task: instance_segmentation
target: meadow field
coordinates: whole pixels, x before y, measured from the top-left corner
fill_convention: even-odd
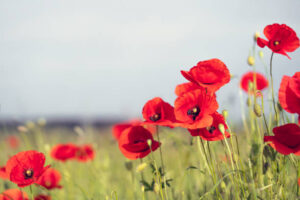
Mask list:
[[[216,92],[231,81],[233,77],[226,65],[217,58],[201,61],[189,69],[182,69],[181,75],[186,79],[185,83],[174,86],[176,97],[174,103],[169,103],[158,97],[148,100],[141,111],[143,119],[130,119],[100,128],[91,126],[57,127],[48,127],[47,120],[43,119],[28,121],[9,128],[2,126],[0,138],[0,200],[144,200],[245,199],[273,200],[282,199],[288,200],[300,199],[300,116],[300,71],[294,71],[292,76],[283,74],[281,79],[276,82],[280,83],[279,90],[275,92],[272,71],[276,70],[273,61],[273,56],[284,56],[288,65],[291,54],[287,54],[298,49],[300,45],[296,32],[287,25],[275,23],[264,27],[264,36],[258,33],[254,34],[254,43],[247,59],[250,71],[239,77],[240,107],[239,112],[224,109],[220,110]],[[260,67],[265,69],[265,74],[258,73],[256,63],[260,59]],[[272,52],[270,58],[265,58],[262,48]],[[232,120],[231,116],[240,116],[238,120]]]

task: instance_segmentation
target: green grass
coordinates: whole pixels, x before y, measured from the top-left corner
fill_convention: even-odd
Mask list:
[[[254,116],[246,123],[252,126],[251,136],[246,133],[243,127],[231,126],[233,136],[227,140],[227,144],[223,141],[207,142],[203,140],[203,144],[196,138],[191,137],[186,130],[178,128],[173,129],[165,128],[160,128],[160,135],[162,146],[162,150],[166,173],[164,178],[171,179],[170,186],[159,192],[160,186],[156,185],[154,191],[143,192],[141,181],[142,173],[145,181],[151,185],[153,179],[157,180],[157,174],[151,168],[151,163],[160,166],[160,157],[159,150],[153,152],[154,161],[151,154],[142,160],[148,165],[141,173],[136,170],[141,160],[129,161],[120,153],[117,142],[113,139],[110,128],[99,130],[87,127],[82,129],[84,134],[79,135],[73,131],[62,129],[50,130],[37,124],[29,127],[27,132],[2,131],[1,144],[0,165],[4,165],[9,157],[20,151],[34,149],[45,153],[47,164],[61,172],[62,176],[61,184],[64,188],[48,191],[36,186],[32,187],[35,194],[41,193],[50,194],[54,200],[71,200],[126,199],[146,199],[150,200],[155,199],[264,199],[297,199],[297,193],[299,189],[297,183],[297,166],[299,166],[299,159],[294,156],[284,156],[277,153],[262,143],[262,133],[263,125],[261,119]],[[68,143],[69,141],[78,144],[92,144],[96,152],[95,160],[84,163],[73,161],[68,161],[64,163],[55,161],[50,157],[49,152],[52,146],[59,143]],[[4,139],[10,134],[17,134],[21,141],[21,146],[17,149],[10,149]],[[15,184],[0,179],[0,190],[3,191],[8,188],[18,188]],[[28,186],[25,190],[30,197],[30,190]],[[233,163],[231,162],[229,150],[232,154]],[[155,182],[164,182],[163,178]],[[292,161],[296,162],[294,166]]]

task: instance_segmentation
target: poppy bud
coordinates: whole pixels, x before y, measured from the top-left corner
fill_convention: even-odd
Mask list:
[[[260,34],[257,30],[254,35],[254,41],[257,41],[257,38],[260,37]]]
[[[255,63],[255,58],[253,56],[249,56],[247,62],[248,60],[248,64],[251,66],[253,66]]]
[[[220,132],[224,135],[225,135],[225,128],[223,124],[221,122],[218,126]]]
[[[222,114],[225,119],[226,120],[228,116],[228,111],[227,110],[223,110],[222,113]]]
[[[253,110],[257,117],[261,117],[261,107],[257,104],[255,102],[253,109]]]
[[[259,55],[261,59],[265,56],[264,55],[263,51],[259,51]]]
[[[160,190],[160,188],[159,184],[155,183],[154,186],[154,192],[158,194]]]
[[[151,149],[152,144],[152,140],[150,139],[148,139],[147,142],[148,145]]]
[[[138,165],[136,169],[136,172],[141,172],[147,167],[147,163],[142,163]]]
[[[250,107],[252,103],[251,99],[252,98],[248,97],[246,103],[248,107]]]
[[[133,166],[131,161],[126,161],[125,164],[126,169],[129,171],[131,170]]]

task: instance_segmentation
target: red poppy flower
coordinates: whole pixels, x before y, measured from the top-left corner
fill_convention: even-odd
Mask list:
[[[152,134],[146,129],[142,126],[133,126],[131,127],[126,129],[122,134],[119,139],[119,148],[120,150],[126,158],[133,160],[147,156],[151,151],[155,151],[160,145],[160,143],[154,140]],[[148,144],[147,140],[151,141],[151,150]]]
[[[268,81],[265,77],[265,76],[259,73],[255,73],[251,71],[252,72],[248,72],[243,75],[240,82],[240,86],[244,91],[249,92],[250,92],[251,95],[251,91],[248,90],[249,84],[249,82],[252,82],[254,85],[254,74],[256,77],[256,89],[258,90],[262,90],[268,87]]]
[[[62,188],[62,187],[59,183],[61,179],[61,175],[60,175],[59,171],[56,170],[51,168],[48,168],[40,177],[36,183],[44,187],[49,190],[57,188]]]
[[[230,81],[230,73],[226,66],[221,60],[217,59],[209,59],[211,60],[203,61],[199,62],[196,66],[192,67],[189,71],[181,71],[182,75],[188,80],[198,85],[203,88],[206,88],[208,92],[214,92],[218,90],[221,87]]]
[[[7,173],[6,172],[6,168],[7,167],[4,166],[0,167],[0,178],[4,180],[9,179],[9,177]]]
[[[204,128],[210,126],[213,122],[213,118],[211,115],[218,109],[218,105],[215,94],[207,94],[204,89],[199,89],[186,93],[175,100],[175,116],[178,121],[177,126],[182,126],[180,127],[191,129],[195,129]]]
[[[93,160],[95,155],[93,147],[90,145],[83,145],[85,146],[77,147],[75,154],[75,158],[79,161],[82,162],[86,162],[90,160]]]
[[[181,96],[186,93],[190,91],[192,91],[196,89],[199,89],[199,86],[197,84],[190,82],[186,83],[180,84],[176,86],[175,93],[177,96]]]
[[[29,200],[28,195],[24,192],[20,191],[22,190],[16,189],[9,189],[0,194],[0,200]]]
[[[298,178],[298,185],[300,188],[300,178]]]
[[[64,161],[63,162],[67,160],[74,159],[77,148],[74,144],[59,144],[55,146],[54,146],[51,151],[51,157],[56,160],[60,161]]]
[[[123,123],[115,124],[112,129],[112,132],[115,139],[118,140],[123,131],[127,128],[129,128],[129,127],[143,124],[143,121],[139,120],[134,120],[132,121]],[[147,129],[153,134],[156,132],[156,127],[154,125],[150,125],[151,124],[143,126]]]
[[[37,196],[33,199],[36,200],[51,200],[51,196],[41,194]]]
[[[19,147],[20,142],[18,137],[13,135],[11,136],[10,136],[6,138],[7,144],[8,144],[10,148],[15,149]]]
[[[150,100],[144,105],[142,113],[145,120],[145,124],[151,124],[156,125],[167,126],[172,127],[173,124],[176,120],[174,114],[174,109],[170,104],[165,102],[159,97],[156,97]]]
[[[281,81],[279,92],[279,101],[282,108],[291,113],[296,113],[300,114],[300,72],[296,72],[292,77],[287,76],[283,76],[282,80]]]
[[[271,142],[269,145],[277,151],[282,154],[287,155],[292,153],[296,155],[300,155],[300,128],[297,124],[293,124],[292,123],[273,128],[273,130],[274,136],[265,136],[264,139],[265,142]]]
[[[264,28],[264,34],[268,40],[268,41],[263,39],[259,37],[257,39],[257,43],[262,49],[263,47],[268,46],[274,53],[278,53],[286,56],[290,59],[291,59],[287,54],[286,52],[292,52],[294,51],[300,46],[299,39],[297,36],[295,31],[287,25],[283,24],[282,25],[275,23],[276,24],[269,25]]]
[[[223,140],[224,138],[223,134],[220,131],[218,127],[219,127],[219,124],[223,124],[225,129],[225,130],[228,128],[225,122],[224,117],[220,114],[216,112],[212,115],[213,119],[213,122],[211,126],[205,128],[197,129],[189,129],[189,133],[190,132],[192,136],[199,136],[203,139],[208,141],[212,141]],[[225,135],[227,138],[230,137],[230,134],[226,131],[225,131]]]
[[[7,162],[6,167],[6,171],[9,176],[10,180],[11,181],[15,183],[20,187],[24,187],[33,184],[34,182],[35,184],[38,179],[49,166],[44,167],[45,162],[45,158],[44,154],[33,150],[29,150],[31,151],[26,151],[20,152],[10,158]]]

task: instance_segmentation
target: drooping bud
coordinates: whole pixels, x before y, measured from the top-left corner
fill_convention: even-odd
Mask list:
[[[260,105],[256,103],[255,103],[253,107],[253,110],[257,117],[261,117],[261,111],[262,113]]]
[[[253,66],[255,63],[255,58],[253,56],[249,56],[247,60],[248,64],[251,66]]]

